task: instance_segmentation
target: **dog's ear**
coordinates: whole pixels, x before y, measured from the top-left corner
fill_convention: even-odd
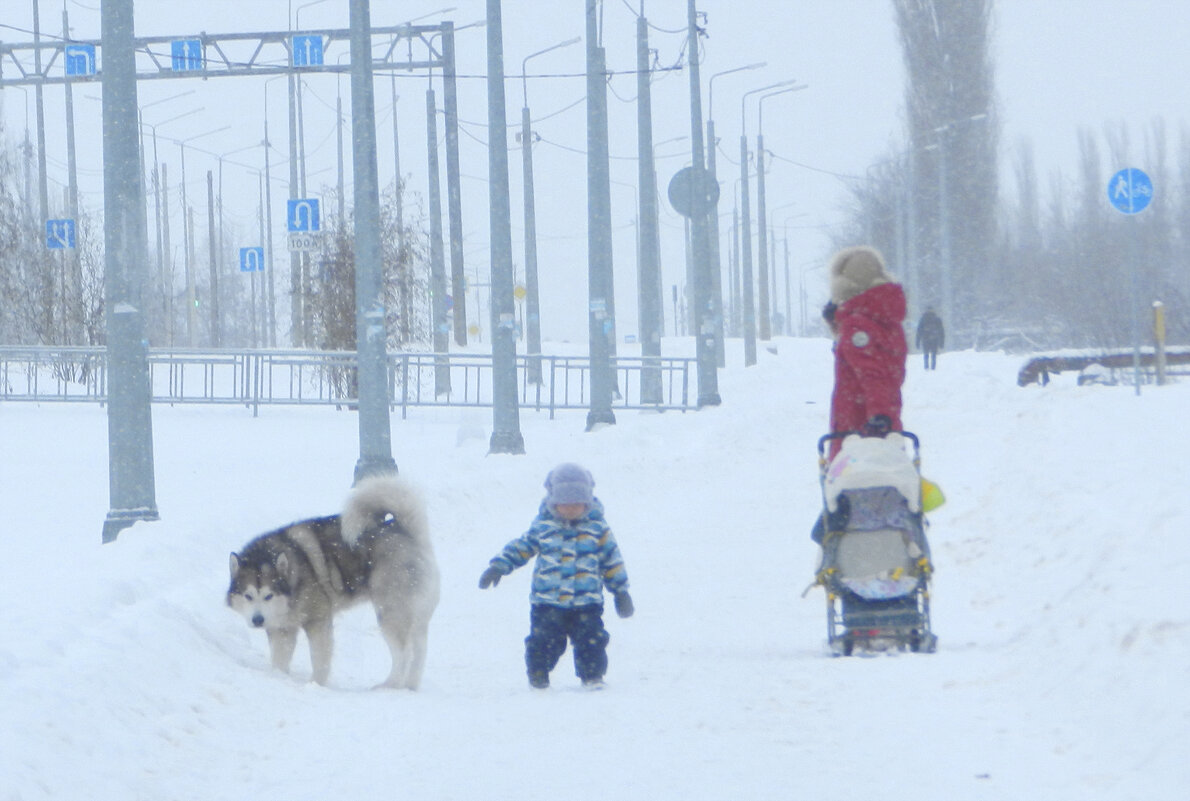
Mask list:
[[[240,568],[240,560],[237,554],[233,552],[230,555],[230,573],[232,580],[238,575]]]
[[[289,560],[287,554],[281,553],[276,558],[274,563],[276,570],[279,575],[288,579],[289,577]]]

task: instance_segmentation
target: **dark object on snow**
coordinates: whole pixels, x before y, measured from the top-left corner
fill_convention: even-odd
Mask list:
[[[1092,364],[1098,364],[1110,369],[1131,368],[1133,364],[1134,353],[1130,350],[1126,352],[1108,353],[1086,356],[1037,356],[1029,360],[1018,372],[1018,386],[1023,387],[1033,383],[1047,384],[1051,373],[1057,374],[1064,371],[1081,370]],[[1167,348],[1165,355],[1167,365],[1177,365],[1190,364],[1190,349],[1182,348]],[[1155,363],[1155,356],[1151,348],[1140,350],[1140,364],[1142,368],[1152,368]]]
[[[892,431],[892,420],[886,415],[882,414],[878,414],[871,417],[860,430],[861,436],[868,437],[884,437]]]
[[[920,318],[917,327],[915,343],[922,350],[925,369],[929,370],[936,369],[936,359],[938,351],[944,347],[945,335],[942,321],[932,308],[927,308]]]

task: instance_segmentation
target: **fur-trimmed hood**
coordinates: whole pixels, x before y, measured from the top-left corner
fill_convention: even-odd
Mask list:
[[[830,288],[831,300],[837,305],[841,305],[852,298],[876,286],[892,282],[892,277],[887,273],[884,260],[880,252],[870,246],[853,246],[840,251],[832,258],[830,265]]]

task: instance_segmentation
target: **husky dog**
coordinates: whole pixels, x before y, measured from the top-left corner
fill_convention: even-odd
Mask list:
[[[439,598],[439,575],[428,532],[425,510],[419,495],[406,483],[392,474],[361,480],[348,496],[343,514],[301,521],[259,536],[230,557],[230,583],[226,602],[254,627],[266,630],[274,668],[288,672],[300,628],[307,632],[314,680],[322,685],[327,683],[333,650],[332,617],[339,611],[369,598],[375,607],[380,630],[392,654],[392,669],[382,687],[418,689],[424,666],[429,622]]]

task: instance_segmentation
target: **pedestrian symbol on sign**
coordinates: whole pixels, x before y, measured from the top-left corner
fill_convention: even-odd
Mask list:
[[[1108,184],[1108,199],[1116,209],[1125,214],[1135,214],[1144,210],[1152,200],[1153,194],[1153,186],[1149,177],[1144,171],[1134,168],[1126,168],[1113,175]]]

